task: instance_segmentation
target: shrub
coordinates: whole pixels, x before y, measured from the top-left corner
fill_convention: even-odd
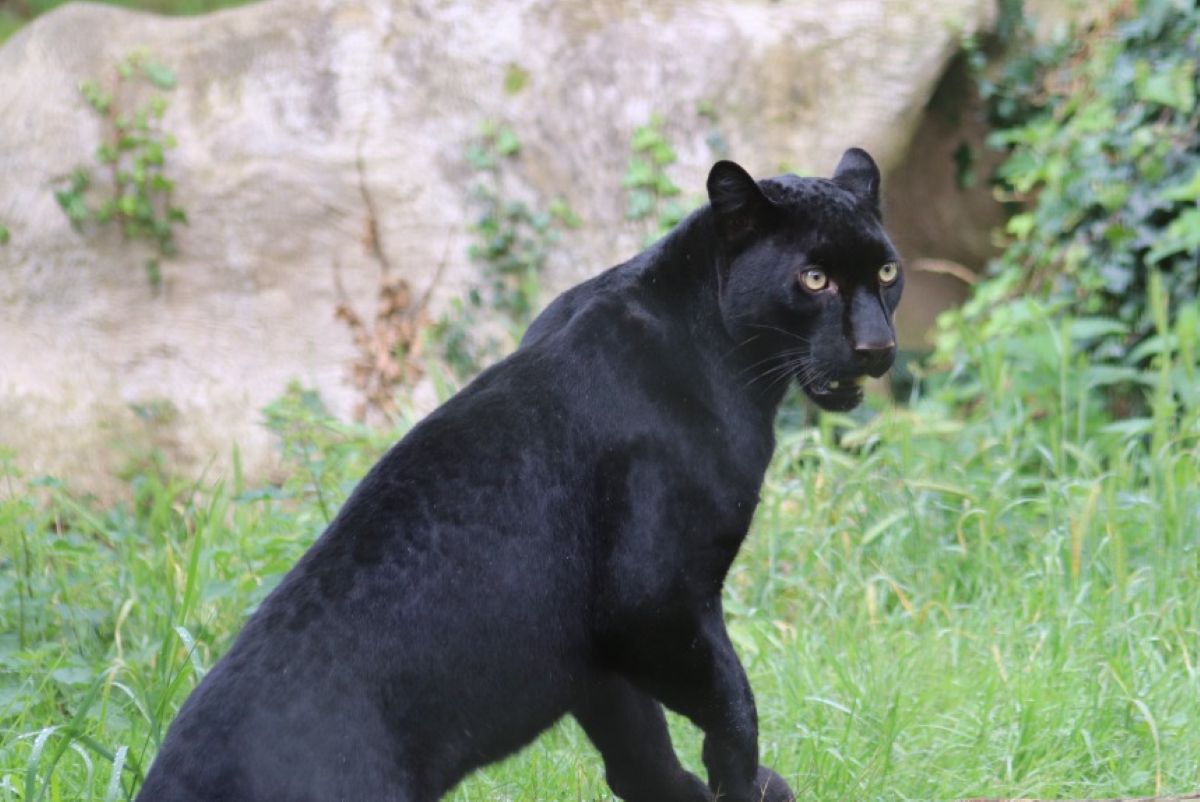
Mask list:
[[[1197,67],[1200,56],[1200,9],[1167,0],[1140,0],[1109,12],[1084,30],[1071,32],[1048,44],[1034,47],[1027,18],[1019,17],[1006,58],[982,73],[981,86],[995,130],[989,142],[1009,154],[995,175],[1000,196],[1024,205],[1007,224],[1008,247],[991,272],[1013,294],[1036,293],[1047,297],[1057,312],[1107,319],[1108,324],[1094,326],[1080,346],[1099,361],[1145,361],[1148,354],[1137,349],[1156,332],[1148,293],[1152,271],[1160,271],[1171,315],[1196,296],[1200,285],[1200,138],[1195,122]]]

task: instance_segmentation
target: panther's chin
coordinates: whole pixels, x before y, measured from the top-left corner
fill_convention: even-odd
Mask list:
[[[862,401],[864,396],[863,383],[865,376],[861,376],[850,379],[837,381],[828,381],[820,384],[808,383],[801,385],[805,393],[817,406],[826,411],[843,412],[849,411],[857,407]]]

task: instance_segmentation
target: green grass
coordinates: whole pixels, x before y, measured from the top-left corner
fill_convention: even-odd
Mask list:
[[[193,15],[245,4],[254,0],[97,0],[106,4],[171,15]],[[33,18],[65,4],[68,0],[0,0],[0,44]]]
[[[1156,363],[1136,376],[1145,417],[1113,423],[1093,372],[1072,357],[1070,326],[1035,321],[1021,332],[966,340],[968,371],[930,397],[854,419],[826,415],[815,428],[784,427],[754,529],[731,573],[725,595],[730,630],[757,691],[764,760],[786,776],[803,799],[953,799],[971,796],[1108,797],[1200,790],[1200,413],[1184,402],[1197,388],[1194,329],[1170,331]],[[177,707],[268,590],[302,552],[390,437],[331,422],[312,396],[294,391],[267,411],[293,469],[283,487],[253,487],[239,477],[191,486],[144,468],[130,480],[131,502],[104,509],[56,481],[20,476],[10,462],[0,469],[0,800],[124,799],[132,793]],[[609,800],[598,759],[577,727],[568,720],[517,756],[472,777],[451,795],[454,800]],[[688,724],[672,721],[680,753],[695,768],[700,739]]]

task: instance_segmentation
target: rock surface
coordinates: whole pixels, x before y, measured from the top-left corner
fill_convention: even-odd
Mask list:
[[[996,231],[1002,228],[1008,212],[993,196],[989,179],[1002,155],[986,145],[986,110],[963,56],[952,61],[927,106],[904,159],[891,172],[885,185],[884,213],[898,250],[906,256],[905,296],[899,311],[898,343],[903,350],[926,350],[932,346],[931,337],[938,313],[960,304],[989,260],[998,255]],[[960,174],[961,148],[968,147],[971,161],[968,175]]]
[[[272,0],[203,17],[170,19],[90,4],[72,4],[41,18],[0,47],[0,220],[12,237],[0,250],[0,444],[14,449],[26,471],[53,474],[107,496],[123,463],[147,446],[162,448],[180,471],[220,470],[237,442],[247,471],[262,474],[272,456],[259,411],[293,379],[318,388],[333,410],[346,416],[357,401],[349,367],[358,354],[349,329],[334,313],[341,299],[368,313],[382,281],[400,275],[420,294],[433,282],[433,308],[458,295],[474,271],[468,259],[473,172],[463,154],[485,119],[506,122],[524,145],[512,179],[519,192],[542,203],[564,197],[583,223],[562,238],[551,258],[550,290],[560,289],[636,252],[646,231],[625,221],[626,196],[622,186],[633,130],[657,113],[680,158],[670,173],[687,198],[699,198],[714,152],[707,139],[718,130],[729,154],[759,176],[789,170],[826,174],[846,145],[866,146],[887,168],[900,164],[931,94],[963,35],[991,24],[993,0],[840,0],[686,2],[483,0],[471,3],[367,0]],[[51,194],[54,184],[79,164],[94,164],[102,124],[79,96],[81,80],[111,81],[115,63],[142,48],[178,76],[163,125],[179,140],[166,164],[190,223],[177,234],[179,255],[164,262],[162,288],[151,289],[141,265],[146,251],[108,230],[74,230]]]

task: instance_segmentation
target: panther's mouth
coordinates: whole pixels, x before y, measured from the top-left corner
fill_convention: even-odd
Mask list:
[[[847,379],[833,380],[826,380],[822,382],[802,384],[805,393],[823,410],[842,412],[852,410],[862,402],[864,394],[863,386],[866,376],[861,375]]]

